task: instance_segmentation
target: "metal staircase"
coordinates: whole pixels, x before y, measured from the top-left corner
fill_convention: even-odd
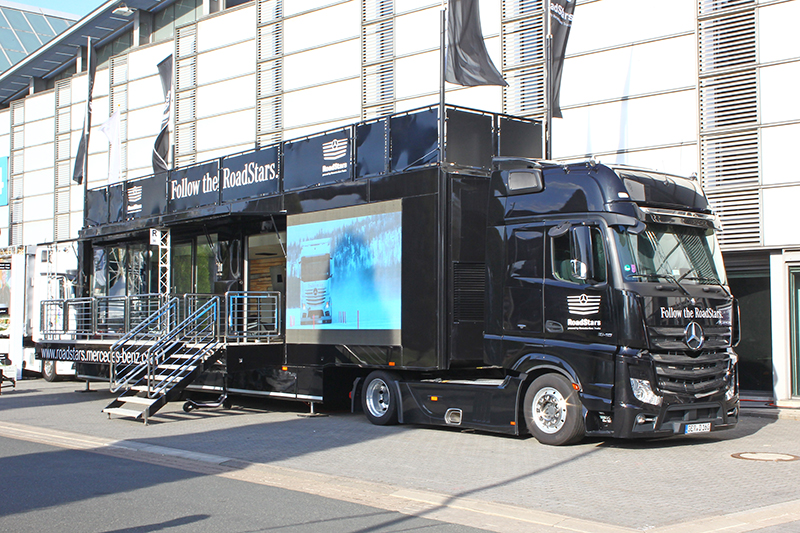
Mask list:
[[[111,367],[111,392],[123,391],[120,396],[103,409],[104,413],[143,419],[146,424],[149,418],[168,402],[172,400],[204,370],[214,363],[221,353],[222,344],[218,335],[219,323],[219,298],[214,296],[175,326],[178,309],[178,298],[172,298],[149,318],[112,345],[114,357]]]

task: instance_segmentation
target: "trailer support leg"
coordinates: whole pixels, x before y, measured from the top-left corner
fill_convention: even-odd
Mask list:
[[[326,417],[329,415],[321,413],[316,413],[315,410],[315,406],[314,408],[316,402],[312,401],[308,403],[310,403],[310,412],[308,413],[298,414],[299,417]]]

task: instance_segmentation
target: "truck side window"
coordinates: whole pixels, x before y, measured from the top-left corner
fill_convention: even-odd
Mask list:
[[[543,278],[543,261],[544,256],[543,249],[543,232],[540,230],[515,230],[509,242],[509,258],[510,268],[509,273],[512,278]]]
[[[574,277],[572,271],[571,261],[576,257],[575,251],[573,250],[569,232],[561,236],[552,239],[553,275],[557,279],[574,283],[585,283],[585,281]],[[602,282],[606,281],[606,257],[602,232],[597,228],[592,228],[591,232],[593,269],[594,271],[593,282]]]

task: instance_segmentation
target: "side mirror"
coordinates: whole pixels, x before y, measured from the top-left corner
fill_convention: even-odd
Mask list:
[[[571,245],[573,257],[571,262],[573,274],[577,279],[586,280],[590,280],[594,279],[594,265],[592,253],[591,228],[586,226],[574,226],[571,231]]]

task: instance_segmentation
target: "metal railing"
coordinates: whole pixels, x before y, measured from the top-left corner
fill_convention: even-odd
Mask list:
[[[45,300],[41,302],[41,335],[44,340],[111,340],[124,338],[143,323],[152,324],[153,315],[160,311],[160,294],[141,294],[122,297],[94,297]],[[272,342],[282,335],[282,310],[281,293],[258,291],[233,291],[225,294],[224,305],[217,305],[217,331],[228,342]],[[212,294],[170,295],[170,300],[178,299],[171,320],[176,324],[190,316],[208,302],[221,296]]]
[[[147,352],[147,396],[152,398],[164,393],[219,347],[220,342],[218,333],[219,315],[219,298],[214,296],[198,308],[180,323],[157,341]],[[180,363],[161,366],[164,362],[172,357],[177,352],[181,356],[174,359]]]
[[[227,342],[256,342],[273,339],[281,335],[281,294],[277,292],[231,291],[226,294],[227,318],[225,322],[225,337]]]
[[[178,318],[179,298],[173,297],[165,304],[111,345],[111,350],[115,355],[111,358],[110,371],[110,391],[115,392],[121,389],[127,388],[140,381],[149,369],[150,353],[169,332],[175,329]]]

